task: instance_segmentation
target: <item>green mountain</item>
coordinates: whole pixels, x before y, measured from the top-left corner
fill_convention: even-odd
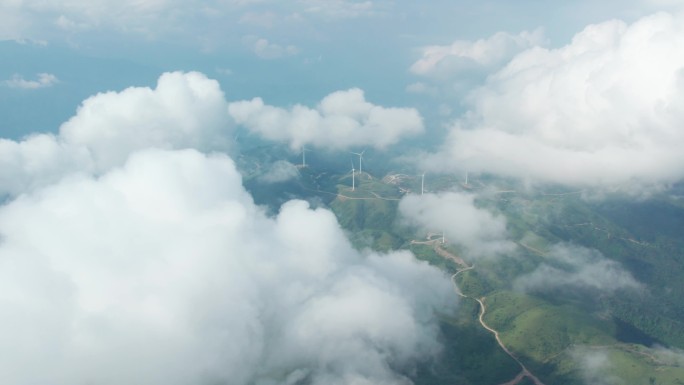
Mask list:
[[[525,377],[522,365],[543,384],[586,384],[601,378],[610,384],[684,384],[684,356],[676,349],[684,349],[684,279],[684,201],[676,190],[641,200],[619,196],[609,196],[592,200],[579,192],[547,188],[545,192],[527,189],[513,182],[485,176],[474,178],[466,186],[453,177],[430,178],[432,191],[469,191],[477,194],[476,204],[505,217],[510,238],[519,245],[512,256],[469,261],[459,244],[442,244],[436,235],[427,240],[426,235],[406,226],[398,216],[398,202],[406,194],[420,190],[420,177],[401,172],[355,174],[353,191],[351,174],[343,163],[327,162],[322,156],[314,166],[300,167],[296,178],[272,186],[258,181],[266,164],[282,158],[296,163],[296,154],[258,147],[242,158],[241,167],[249,169],[245,183],[257,201],[275,212],[283,201],[295,197],[331,208],[357,248],[379,250],[406,249],[451,275],[463,269],[454,280],[463,295],[458,315],[441,319],[444,350],[436,362],[428,362],[413,371],[412,378],[416,384],[501,384],[514,380],[520,373],[517,384],[534,383],[532,377]],[[570,271],[583,268],[549,258],[549,254],[557,244],[572,245],[602,254],[601,260],[586,259],[585,265],[618,263],[643,286],[640,290],[599,290],[561,286],[545,290],[521,290],[516,283],[543,265]],[[478,300],[487,308],[481,320],[498,334],[507,354],[478,318],[483,309]]]

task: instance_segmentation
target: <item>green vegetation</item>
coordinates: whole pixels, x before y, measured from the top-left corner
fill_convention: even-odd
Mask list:
[[[458,286],[463,293],[474,298],[483,298],[487,309],[484,319],[487,324],[499,331],[502,341],[530,370],[547,384],[583,384],[595,374],[611,383],[660,384],[684,384],[683,362],[671,362],[657,357],[657,351],[648,347],[654,344],[684,348],[684,279],[684,200],[665,195],[638,202],[613,197],[599,201],[586,200],[578,193],[557,188],[548,193],[530,192],[512,182],[485,176],[470,179],[468,187],[458,178],[429,176],[431,191],[460,189],[489,192],[479,195],[476,204],[506,218],[509,235],[519,246],[515,254],[501,258],[487,258],[474,261],[477,267],[457,275]],[[300,168],[298,178],[271,187],[260,182],[262,158],[271,161],[288,154],[257,146],[250,155],[240,158],[241,166],[250,169],[244,182],[259,204],[269,207],[274,214],[284,201],[295,197],[328,207],[335,213],[356,248],[382,251],[408,249],[420,258],[452,275],[462,267],[435,252],[435,244],[425,244],[425,234],[418,234],[403,225],[397,215],[398,202],[404,192],[420,190],[420,178],[397,174],[384,179],[367,174],[355,176],[355,189],[351,191],[351,176],[345,168],[338,174],[314,167]],[[461,299],[458,316],[444,319],[441,325],[444,349],[438,360],[420,365],[411,377],[418,384],[498,384],[514,379],[521,367],[499,347],[491,333],[478,323],[479,305],[472,299]],[[587,290],[569,289],[523,293],[515,291],[512,283],[516,278],[533,271],[542,263],[548,263],[548,253],[557,243],[570,243],[600,251],[607,258],[617,261],[648,289],[637,292],[598,293]],[[589,373],[579,351],[605,360],[596,373]],[[458,245],[445,245],[449,252],[461,256],[462,252]]]
[[[444,258],[440,256],[436,253],[431,245],[419,244],[409,244],[410,249],[414,254],[419,259],[426,261],[432,265],[436,266],[447,272],[451,274],[455,273],[459,267],[454,261]]]
[[[555,306],[537,298],[524,294],[509,292],[497,292],[487,297],[486,303],[488,311],[485,317],[486,322],[500,332],[504,343],[521,357],[526,357],[536,363],[542,363],[547,362],[573,345],[581,344],[588,345],[600,345],[611,344],[616,342],[611,336],[614,332],[612,324],[590,314],[585,313],[573,306]]]
[[[499,384],[513,378],[519,373],[520,369],[516,362],[506,355],[498,346],[490,334],[482,329],[478,324],[471,322],[458,324],[446,319],[441,325],[441,330],[444,342],[444,349],[438,361],[419,368],[414,380],[417,385],[450,384],[477,385]]]

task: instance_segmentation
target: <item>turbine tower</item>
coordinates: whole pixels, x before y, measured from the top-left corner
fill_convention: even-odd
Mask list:
[[[425,173],[422,174],[421,185],[421,195],[425,194],[424,193],[424,181]]]
[[[466,171],[465,178],[465,184],[467,187],[468,183],[468,171]]]
[[[359,156],[359,174],[362,175],[362,159],[364,152],[365,154],[365,149],[359,153],[351,152],[350,153],[354,154]]]
[[[352,191],[356,190],[355,189],[355,169],[353,163],[353,159],[351,163],[352,167]]]
[[[444,244],[445,244],[445,234],[443,230],[442,233],[442,239],[441,243]]]

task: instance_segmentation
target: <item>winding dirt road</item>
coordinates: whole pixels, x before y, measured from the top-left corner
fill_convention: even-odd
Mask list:
[[[431,240],[426,242],[422,242],[412,241],[412,243],[427,243],[434,242],[434,248],[437,253],[444,258],[450,259],[457,263],[461,267],[451,278],[452,283],[456,292],[460,297],[472,299],[478,302],[480,309],[478,320],[482,327],[494,335],[495,339],[502,350],[514,360],[518,363],[521,368],[521,372],[516,377],[509,381],[500,385],[517,385],[525,378],[529,378],[536,385],[546,385],[528,370],[525,366],[505,345],[501,339],[498,331],[489,326],[484,320],[484,316],[486,312],[486,306],[484,302],[486,297],[477,298],[466,295],[461,291],[456,281],[456,277],[463,272],[474,269],[474,265],[469,265],[461,258],[442,248],[437,240]]]

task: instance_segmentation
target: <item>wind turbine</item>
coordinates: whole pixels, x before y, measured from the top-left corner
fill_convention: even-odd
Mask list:
[[[365,149],[359,153],[351,152],[350,153],[354,154],[359,156],[359,174],[362,175],[362,159],[364,152],[365,154]]]
[[[468,171],[466,171],[465,178],[465,184],[467,187],[468,183]]]
[[[356,190],[355,189],[355,169],[353,164],[353,160],[351,161],[352,169],[352,191]]]
[[[445,244],[445,234],[443,230],[442,233],[442,239],[441,243],[444,244]]]
[[[422,174],[421,185],[421,195],[425,194],[424,193],[424,181],[425,173]]]

